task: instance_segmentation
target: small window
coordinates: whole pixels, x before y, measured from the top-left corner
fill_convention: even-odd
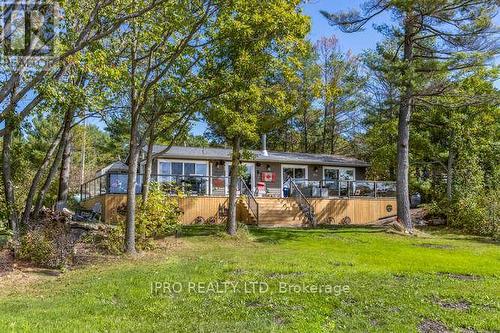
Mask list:
[[[169,175],[171,172],[171,163],[169,162],[160,162],[160,174],[167,175]]]
[[[127,193],[128,175],[126,174],[110,174],[110,178],[109,183],[110,181],[110,186],[109,193],[116,194]]]
[[[196,174],[195,173],[195,163],[184,163],[184,172],[183,174],[187,176]]]
[[[340,180],[354,180],[354,170],[352,169],[340,169],[340,171],[339,176]]]
[[[173,162],[172,165],[172,174],[175,175],[183,175],[183,163]]]
[[[339,179],[339,170],[337,169],[329,168],[325,168],[324,172],[324,176],[325,180],[330,181]]]
[[[207,165],[205,164],[196,164],[195,167],[195,174],[197,175],[206,176],[207,174]]]

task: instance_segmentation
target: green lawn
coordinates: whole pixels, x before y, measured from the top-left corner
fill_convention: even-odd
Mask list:
[[[414,332],[425,325],[443,325],[453,332],[467,328],[476,331],[494,331],[500,328],[499,304],[500,294],[500,253],[498,245],[485,240],[441,232],[433,232],[429,238],[410,238],[386,233],[382,230],[366,228],[345,228],[330,230],[274,230],[252,229],[253,239],[237,241],[218,236],[205,227],[187,228],[180,240],[168,240],[179,244],[133,259],[124,259],[70,271],[56,278],[43,278],[24,287],[0,290],[0,331],[112,331],[129,332],[146,331],[169,332],[253,332],[286,331],[294,332],[371,331]],[[154,282],[165,283],[179,282],[183,288],[180,292],[151,292]],[[210,282],[219,283],[219,290],[202,293],[189,288],[189,281],[206,288]],[[322,287],[323,293],[289,290],[290,285]],[[252,280],[268,286],[267,292],[251,292]],[[328,286],[348,286],[350,291],[338,294],[327,290]],[[234,282],[237,289],[228,288],[228,292],[222,293],[223,282]],[[280,291],[280,282],[287,287]]]

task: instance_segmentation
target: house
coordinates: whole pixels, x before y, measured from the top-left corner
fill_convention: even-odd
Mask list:
[[[268,221],[270,225],[280,224],[287,219],[293,222],[312,223],[319,218],[325,220],[346,221],[345,216],[341,217],[343,211],[349,206],[360,206],[362,202],[373,202],[364,209],[366,216],[356,218],[355,223],[369,223],[379,218],[394,214],[395,200],[395,183],[369,181],[365,179],[367,163],[355,158],[333,155],[304,153],[267,151],[264,136],[262,149],[250,151],[247,157],[241,160],[242,167],[238,185],[238,194],[244,197],[241,217],[253,223]],[[193,202],[206,209],[196,208],[196,212],[184,218],[186,223],[191,223],[193,218],[212,218],[217,205],[216,215],[221,216],[222,206],[226,206],[230,179],[231,149],[224,148],[168,146],[154,145],[153,150],[153,159],[151,180],[165,185],[165,190],[174,195],[180,190]],[[95,179],[82,186],[82,196],[85,200],[104,195],[125,196],[127,189],[127,166],[121,162],[116,162],[97,172]],[[141,193],[144,166],[144,159],[141,163],[136,186],[136,193]],[[347,222],[353,222],[353,218],[348,216]],[[217,202],[212,208],[209,202]],[[389,199],[391,208],[386,207]],[[373,208],[385,205],[383,209]]]

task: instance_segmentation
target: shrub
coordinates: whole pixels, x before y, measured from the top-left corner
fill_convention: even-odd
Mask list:
[[[55,268],[60,268],[72,263],[74,253],[74,249],[77,239],[76,235],[72,235],[68,216],[60,212],[54,212],[48,209],[42,211],[39,219],[33,222],[28,231],[21,237],[18,255],[20,259],[27,260],[44,267]]]
[[[163,237],[173,233],[180,228],[179,217],[180,211],[177,197],[167,195],[160,187],[157,183],[152,183],[147,202],[142,205],[142,201],[138,205],[136,219],[136,244],[139,249],[148,249],[152,248],[152,239]]]
[[[0,249],[8,242],[12,235],[12,233],[10,229],[8,227],[6,222],[0,221]]]
[[[90,234],[86,237],[86,243],[92,244],[98,250],[107,254],[118,255],[124,252],[124,237],[125,233],[124,224],[123,222],[112,228],[107,228],[98,232]]]
[[[48,239],[44,233],[39,231],[31,231],[22,237],[19,250],[18,255],[20,259],[30,261],[38,265],[42,266],[53,267],[53,263],[52,258],[54,258],[56,251],[54,245],[50,239]]]

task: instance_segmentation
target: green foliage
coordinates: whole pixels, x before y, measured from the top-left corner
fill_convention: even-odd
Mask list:
[[[498,186],[489,189],[485,187],[485,178],[484,173],[480,165],[480,161],[477,156],[464,154],[459,159],[455,167],[456,172],[454,186],[453,198],[449,205],[445,211],[447,215],[450,225],[463,229],[470,233],[498,237],[500,223],[498,215],[498,211],[500,207],[500,191]]]
[[[119,223],[111,228],[107,228],[104,230],[93,234],[86,237],[85,242],[96,247],[98,250],[107,254],[118,255],[124,253],[124,237],[125,233],[124,228],[124,223]]]
[[[20,259],[29,261],[41,266],[53,267],[53,259],[55,255],[56,251],[52,240],[48,238],[44,232],[36,231],[32,231],[23,236],[21,240],[18,255]]]
[[[180,213],[178,201],[178,197],[168,195],[161,189],[160,185],[156,183],[152,183],[147,201],[142,206],[142,203],[138,203],[136,218],[136,244],[139,249],[150,249],[153,245],[152,240],[166,236],[173,233],[180,228],[179,215]]]

